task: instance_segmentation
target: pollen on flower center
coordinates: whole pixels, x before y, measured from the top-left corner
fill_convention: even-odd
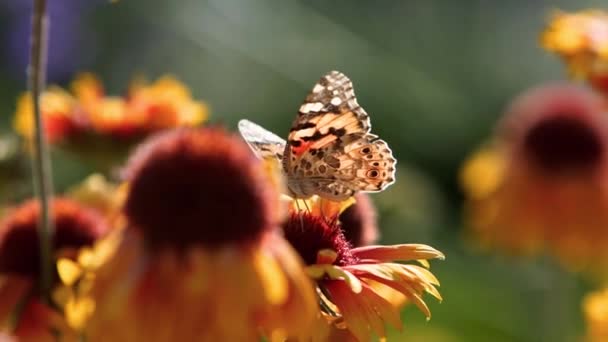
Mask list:
[[[578,119],[566,116],[555,116],[557,117],[542,121],[532,128],[527,134],[524,141],[524,147],[528,155],[536,165],[548,171],[564,171],[592,167],[598,164],[604,151],[603,146],[595,131],[587,124]]]
[[[351,251],[351,245],[346,239],[337,221],[304,212],[299,213],[291,213],[288,220],[283,226],[285,238],[289,241],[307,265],[311,265],[317,263],[317,258],[318,252],[327,249],[335,251],[338,254],[334,264],[341,266],[353,264],[357,261]]]
[[[279,197],[264,172],[262,166],[242,141],[220,129],[207,129],[179,129],[154,136],[136,150],[125,169],[125,175],[130,184],[125,206],[125,213],[131,225],[143,232],[147,242],[156,245],[185,247],[194,244],[200,244],[210,247],[217,247],[223,244],[256,241],[264,230],[274,227],[276,205]]]

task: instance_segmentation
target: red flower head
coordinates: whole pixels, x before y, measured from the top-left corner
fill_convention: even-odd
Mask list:
[[[129,184],[124,210],[127,226],[115,252],[97,271],[93,294],[97,307],[88,329],[90,340],[105,340],[110,336],[117,340],[195,340],[226,341],[257,340],[261,335],[280,336],[307,331],[314,318],[316,304],[313,289],[297,256],[279,233],[281,206],[278,192],[263,166],[240,139],[218,128],[178,129],[153,136],[136,150],[126,166],[124,174]],[[178,329],[169,324],[179,316]]]
[[[276,227],[277,218],[274,212],[278,204],[278,194],[267,184],[266,177],[245,146],[236,138],[219,129],[181,129],[157,135],[137,149],[130,160],[125,172],[130,188],[125,207],[125,214],[132,225],[145,231],[146,240],[153,245],[189,245],[200,244],[212,248],[235,242],[249,243],[258,240],[266,230]]]
[[[40,273],[40,260],[38,230],[40,208],[38,200],[31,200],[10,211],[0,225],[0,273],[20,275],[26,277],[37,278]],[[97,212],[85,208],[77,203],[67,199],[57,198],[52,203],[53,220],[55,228],[53,239],[54,250],[65,248],[78,248],[92,245],[107,229],[105,222]]]
[[[51,341],[56,338],[51,334],[51,330],[55,330],[64,337],[72,333],[62,316],[52,308],[39,301],[39,287],[40,261],[38,230],[40,212],[39,201],[31,200],[11,210],[0,224],[0,327],[11,319],[8,317],[22,307],[21,313],[14,325],[10,326],[10,331],[22,341]],[[54,253],[65,252],[64,257],[75,258],[75,251],[80,248],[91,245],[106,232],[108,227],[104,219],[96,212],[86,208],[68,199],[56,198],[51,203],[55,232],[53,238],[53,249]],[[58,274],[54,274],[54,288],[59,285]]]
[[[368,341],[374,333],[379,337],[385,337],[385,322],[399,329],[401,325],[396,301],[403,302],[403,296],[416,305],[430,318],[430,311],[421,297],[426,292],[440,299],[439,293],[435,287],[439,285],[437,279],[424,267],[397,263],[396,261],[420,260],[423,266],[428,266],[426,259],[443,258],[442,253],[428,246],[415,244],[386,246],[372,246],[353,248],[344,236],[339,221],[335,219],[330,219],[318,213],[329,213],[330,217],[336,217],[331,214],[348,203],[330,203],[326,205],[324,199],[314,198],[306,201],[305,210],[297,211],[298,205],[292,205],[292,213],[283,228],[285,236],[306,263],[309,276],[316,281],[321,311],[317,327],[303,336],[297,336],[301,339],[326,339],[330,336],[345,336],[362,341]]]

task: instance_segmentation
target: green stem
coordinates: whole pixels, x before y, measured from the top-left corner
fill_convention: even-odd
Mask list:
[[[53,189],[52,180],[51,164],[45,135],[43,118],[41,113],[40,102],[41,93],[45,85],[47,41],[48,28],[47,5],[46,0],[35,0],[33,9],[30,54],[30,63],[28,67],[28,86],[32,96],[35,119],[35,128],[33,162],[33,181],[35,190],[40,202],[40,220],[38,225],[39,233],[41,262],[40,289],[45,299],[49,299],[52,277],[52,241],[54,229],[50,204]]]

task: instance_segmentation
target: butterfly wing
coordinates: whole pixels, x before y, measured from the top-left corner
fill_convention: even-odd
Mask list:
[[[256,155],[259,158],[264,160],[273,159],[281,162],[283,158],[283,154],[287,142],[273,133],[250,121],[244,119],[239,121],[238,128],[241,135]]]
[[[351,82],[343,73],[332,71],[320,79],[302,105],[290,131],[284,153],[284,165],[290,190],[299,197],[308,197],[314,194],[333,200],[344,200],[359,191],[370,192],[381,191],[394,182],[395,166],[396,162],[387,144],[376,136],[369,133],[371,128],[368,114],[357,102]]]

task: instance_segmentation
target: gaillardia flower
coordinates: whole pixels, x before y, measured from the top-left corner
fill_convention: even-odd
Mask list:
[[[52,87],[41,94],[41,110],[44,120],[44,129],[48,140],[52,143],[57,142],[84,131],[84,119],[76,110],[76,101],[71,94],[58,87]],[[35,124],[32,98],[30,93],[25,93],[19,98],[14,118],[13,125],[16,132],[28,141],[33,139],[34,128]]]
[[[577,79],[587,80],[592,86],[605,94],[608,94],[608,13],[596,9],[573,13],[557,12],[541,36],[541,43],[544,48],[559,55],[566,63],[572,76]]]
[[[196,126],[208,118],[208,109],[205,103],[193,99],[188,88],[173,77],[165,76],[150,85],[139,82],[134,82],[125,96],[107,96],[100,81],[91,73],[82,73],[72,83],[72,93],[54,86],[44,92],[41,98],[41,110],[44,117],[46,135],[51,143],[64,142],[77,137],[81,138],[74,147],[84,144],[82,138],[89,136],[106,136],[137,139],[164,129],[186,126]],[[20,135],[29,140],[33,137],[34,125],[33,105],[30,93],[25,93],[18,101],[14,121],[14,128]]]
[[[79,76],[72,84],[72,88],[77,99],[87,115],[93,131],[99,134],[126,137],[140,136],[164,129],[182,126],[195,126],[207,119],[208,109],[203,102],[193,100],[188,88],[174,78],[166,75],[150,85],[134,81],[125,97],[113,96],[106,96],[101,82],[92,74],[86,73]]]
[[[602,342],[608,340],[608,289],[605,289],[593,292],[586,295],[583,301],[583,310],[587,327],[587,337],[586,341],[591,342]]]
[[[353,248],[346,239],[337,220],[340,206],[329,207],[323,204],[324,200],[314,197],[300,210],[293,210],[284,228],[285,237],[298,252],[307,265],[308,274],[315,281],[320,304],[320,310],[317,328],[305,335],[297,336],[301,340],[350,340],[369,341],[374,334],[381,339],[385,337],[385,323],[387,323],[400,330],[401,326],[399,310],[393,301],[395,294],[405,297],[414,304],[430,319],[430,311],[422,297],[426,291],[436,298],[442,299],[436,287],[440,284],[433,274],[425,268],[429,266],[427,259],[444,258],[442,253],[426,245],[408,244],[385,246],[376,245]],[[399,261],[418,261],[423,266],[399,263]]]
[[[40,211],[38,201],[31,200],[15,208],[9,210],[0,225],[0,327],[22,341],[55,341],[57,336],[64,338],[75,338],[75,332],[60,312],[55,307],[44,304],[40,297],[46,295],[41,293],[39,284],[40,266],[39,240],[37,228]],[[57,198],[52,201],[53,220],[55,228],[53,242],[53,250],[56,257],[62,256],[67,259],[74,258],[78,249],[85,246],[90,246],[107,231],[107,226],[101,216],[94,211],[83,207],[79,204],[67,199]],[[54,288],[61,285],[57,273],[53,274]]]
[[[579,267],[607,265],[608,255],[608,138],[608,120],[600,97],[583,88],[567,84],[552,84],[529,90],[514,101],[500,125],[493,140],[470,158],[462,169],[461,180],[467,199],[469,225],[484,245],[500,247],[516,252],[532,253],[546,247],[569,265]]]
[[[162,133],[152,137],[135,151],[124,170],[125,179],[129,182],[124,208],[127,225],[114,252],[96,271],[96,278],[91,291],[96,302],[96,310],[85,332],[92,342],[111,339],[123,341],[257,341],[263,335],[273,338],[301,334],[310,328],[317,309],[313,288],[297,255],[280,235],[279,223],[282,219],[278,192],[269,180],[262,163],[255,159],[242,141],[218,128],[179,129]]]

